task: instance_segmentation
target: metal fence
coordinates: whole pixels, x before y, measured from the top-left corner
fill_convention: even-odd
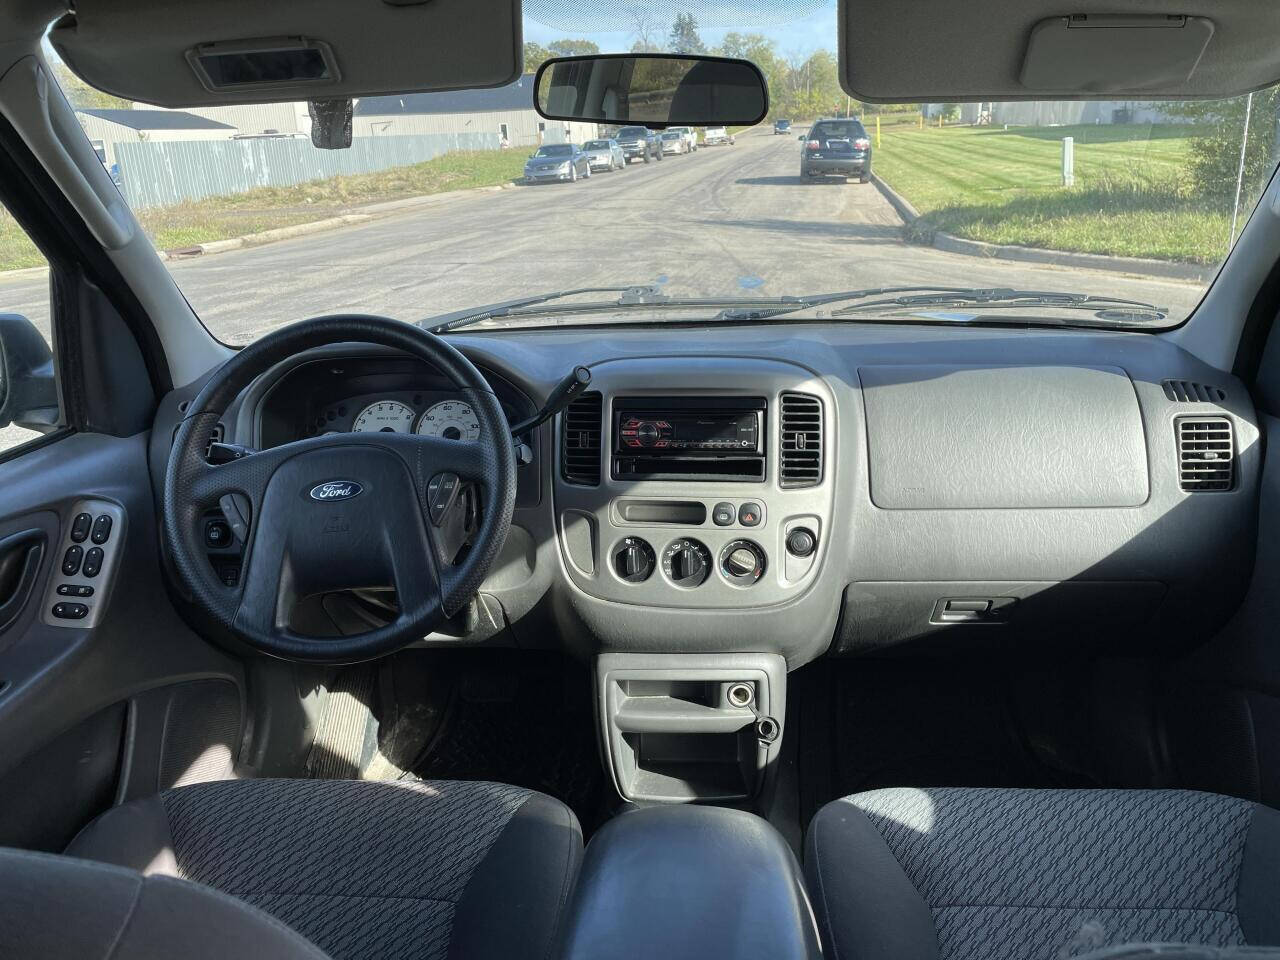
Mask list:
[[[308,139],[255,139],[119,143],[114,148],[126,199],[134,209],[174,204],[214,196],[236,194],[260,187],[285,186],[341,175],[365,173],[423,162],[451,151],[500,149],[498,133],[435,134],[355,138],[350,149],[326,150],[314,148]]]

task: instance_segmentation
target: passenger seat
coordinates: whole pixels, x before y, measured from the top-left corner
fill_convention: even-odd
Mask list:
[[[1052,960],[1101,952],[1097,957],[1167,956],[1150,948],[1108,949],[1130,944],[1184,944],[1207,948],[1280,944],[1280,812],[1249,801],[1200,792],[1165,790],[896,789],[860,793],[828,804],[814,818],[806,840],[805,871],[828,956],[843,960]],[[1198,949],[1171,953],[1180,960],[1236,955],[1235,950]]]

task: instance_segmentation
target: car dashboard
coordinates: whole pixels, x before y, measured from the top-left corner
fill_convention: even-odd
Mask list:
[[[592,369],[591,389],[557,417],[522,437],[516,509],[505,549],[479,591],[480,614],[425,644],[495,643],[562,647],[588,653],[777,654],[792,668],[826,653],[877,654],[1006,646],[1026,652],[1056,647],[1180,651],[1223,621],[1239,599],[1252,567],[1260,450],[1254,411],[1243,385],[1157,337],[1137,333],[833,324],[509,329],[449,336],[490,381],[511,421],[529,417],[575,363]],[[469,411],[438,372],[381,348],[349,344],[324,347],[285,362],[246,391],[223,418],[224,439],[256,448],[333,430],[425,430],[469,443]],[[173,420],[199,384],[167,397],[160,421]],[[167,446],[153,441],[153,470],[162,478]]]

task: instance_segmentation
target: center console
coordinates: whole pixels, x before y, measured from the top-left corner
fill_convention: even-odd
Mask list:
[[[607,361],[592,368],[592,390],[574,400],[559,420],[559,460],[554,483],[558,543],[572,586],[596,602],[576,605],[598,636],[626,629],[629,652],[607,652],[597,660],[597,700],[602,742],[618,793],[626,800],[744,802],[758,796],[777,758],[784,733],[786,665],[781,645],[762,645],[756,635],[765,619],[743,631],[742,616],[776,607],[775,617],[803,633],[806,621],[790,612],[814,586],[829,551],[837,432],[835,399],[823,379],[797,364],[757,358],[684,356]],[[677,618],[679,636],[661,636],[661,619]]]
[[[795,858],[779,834],[764,820],[746,812],[712,807],[683,806],[632,810],[614,818],[597,832],[588,846],[565,924],[561,957],[571,960],[732,957],[736,960],[820,960],[822,953],[818,932]]]

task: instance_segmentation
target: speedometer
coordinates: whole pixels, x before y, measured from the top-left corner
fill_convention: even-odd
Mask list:
[[[479,438],[480,426],[476,414],[468,404],[459,400],[447,400],[435,404],[424,413],[417,427],[417,434],[467,441],[474,441]]]
[[[415,415],[415,410],[401,402],[392,400],[376,401],[363,409],[355,418],[352,428],[352,432],[381,432],[410,433]]]

